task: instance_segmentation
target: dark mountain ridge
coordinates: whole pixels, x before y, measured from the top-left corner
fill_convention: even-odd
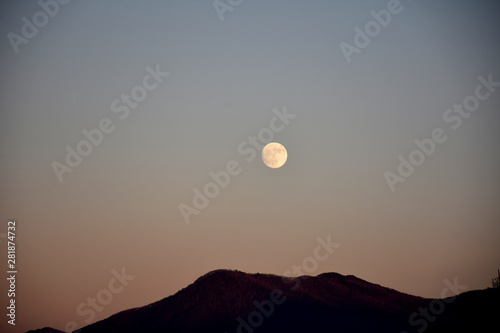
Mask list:
[[[351,275],[345,276],[335,273],[324,273],[315,277],[307,276],[289,278],[268,274],[249,274],[238,271],[217,270],[208,273],[175,294],[148,305],[123,311],[105,319],[82,328],[81,333],[176,332],[188,333],[235,332],[239,333],[268,332],[385,332],[417,332],[425,327],[428,332],[459,332],[466,327],[477,328],[488,323],[495,324],[494,315],[499,309],[499,289],[468,292],[446,302],[413,296],[368,282]],[[443,304],[446,308],[437,316],[425,317],[417,312],[428,307]]]

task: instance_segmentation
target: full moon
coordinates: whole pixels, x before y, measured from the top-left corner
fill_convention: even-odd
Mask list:
[[[279,168],[285,164],[287,159],[287,152],[284,146],[279,143],[275,142],[271,142],[264,147],[262,151],[262,160],[268,167],[273,168]]]

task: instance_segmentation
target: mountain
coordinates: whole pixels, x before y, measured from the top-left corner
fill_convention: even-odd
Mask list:
[[[45,328],[35,330],[31,330],[26,333],[64,333],[66,332],[62,331],[52,328],[48,327],[43,327]]]
[[[237,271],[217,270],[200,277],[192,284],[173,295],[146,306],[122,311],[108,318],[82,328],[81,333],[130,333],[134,332],[223,333],[312,332],[316,333],[329,332],[347,333],[366,332],[400,333],[423,332],[433,333],[482,331],[481,327],[498,324],[498,320],[493,319],[499,311],[500,289],[490,289],[464,293],[455,298],[441,300],[427,299],[406,294],[365,281],[351,275],[345,276],[335,273],[325,273],[315,277],[305,276],[293,279],[269,274],[249,274]]]

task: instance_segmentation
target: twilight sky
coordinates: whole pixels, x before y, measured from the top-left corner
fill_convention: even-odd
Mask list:
[[[341,244],[331,256],[306,274],[315,275],[329,271],[348,274],[411,294],[439,298],[446,279],[456,279],[469,290],[489,287],[500,262],[500,149],[500,61],[500,6],[497,1],[386,1],[221,1],[218,13],[211,1],[93,1],[71,1],[45,17],[36,1],[2,1],[0,7],[0,60],[2,67],[0,98],[0,234],[6,233],[8,219],[17,220],[17,326],[8,325],[2,312],[1,332],[18,332],[48,326],[64,330],[70,321],[82,326],[124,309],[141,306],[173,294],[210,270],[222,268],[281,274],[313,255],[319,237]],[[288,162],[277,170],[263,165],[258,148],[270,135],[288,149]],[[182,207],[194,210],[193,199],[223,169],[233,171],[225,188],[209,186],[212,198],[198,200],[198,212],[184,219]],[[92,315],[86,298],[112,294],[112,299]],[[398,178],[398,166],[411,158],[418,165],[407,178]],[[370,12],[389,8],[394,11],[381,27]],[[123,270],[134,278],[121,289],[114,276]],[[1,239],[2,282],[6,275],[6,241]],[[88,156],[68,158],[73,167],[67,165],[67,146]],[[6,284],[1,282],[0,309],[7,307]],[[427,143],[428,156],[417,152],[416,139]],[[35,20],[41,25],[36,33],[22,25]],[[401,181],[390,187],[384,175],[388,172]],[[367,22],[370,36],[356,37],[356,26],[364,32]],[[428,143],[435,128],[442,142]],[[346,57],[340,45],[348,45],[353,52]],[[91,145],[82,131],[95,134]]]

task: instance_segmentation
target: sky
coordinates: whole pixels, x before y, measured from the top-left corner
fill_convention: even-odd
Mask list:
[[[7,324],[6,312],[0,324],[1,332],[21,332],[46,326],[62,329],[84,326],[125,309],[145,305],[176,293],[210,270],[222,268],[281,275],[295,265],[311,276],[331,271],[354,276],[404,292],[425,297],[440,297],[446,282],[456,280],[468,290],[489,288],[500,263],[500,150],[500,83],[500,5],[495,1],[399,1],[180,1],[40,1],[2,1],[0,5],[0,60],[2,67],[0,98],[0,241],[2,269],[0,308],[7,312],[7,221],[16,220],[16,326]],[[289,155],[285,165],[275,170],[265,166],[260,158],[262,145],[272,140],[285,146]],[[312,260],[320,238],[337,246],[325,261]],[[88,299],[98,299],[96,308],[88,304]]]

